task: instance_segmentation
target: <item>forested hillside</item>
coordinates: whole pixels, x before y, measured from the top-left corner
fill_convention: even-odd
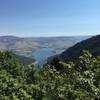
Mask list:
[[[62,53],[60,56],[63,60],[68,61],[72,61],[78,59],[80,55],[81,55],[83,50],[88,50],[95,56],[96,56],[100,55],[100,35],[95,36],[93,37],[78,43],[75,45],[71,47]]]
[[[18,60],[20,62],[25,65],[32,64],[36,62],[36,60],[30,57],[28,57],[17,55],[13,53],[11,54],[13,54],[13,58]]]
[[[54,66],[45,65],[42,69],[36,69],[36,66],[31,65],[25,66],[12,57],[12,54],[8,52],[0,52],[0,100],[100,100],[100,57],[93,57],[88,51],[84,51],[83,55],[79,57],[79,59],[76,64],[72,62],[66,63],[60,60],[55,62],[54,61]]]

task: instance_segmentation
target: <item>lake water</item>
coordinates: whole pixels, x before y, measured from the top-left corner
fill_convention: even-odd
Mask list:
[[[64,49],[60,49],[48,48],[41,48],[37,49],[37,50],[33,52],[32,57],[33,55],[33,59],[34,57],[36,61],[41,65],[45,64],[47,62],[47,58],[54,55],[59,54],[64,51]]]

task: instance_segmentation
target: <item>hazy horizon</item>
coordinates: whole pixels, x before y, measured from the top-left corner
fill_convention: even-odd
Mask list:
[[[24,36],[14,35],[10,34],[12,35],[8,34],[5,34],[7,35],[0,35],[0,37],[5,36],[3,37],[8,36],[10,37],[11,36],[22,38],[40,38],[45,37],[43,38],[48,37],[46,38],[53,37],[80,37],[84,36],[83,37],[87,36],[91,36],[100,35],[100,34],[97,34],[93,35],[95,34],[91,35],[93,34],[84,35],[79,34],[81,35],[62,35],[58,36],[60,35],[54,36]]]

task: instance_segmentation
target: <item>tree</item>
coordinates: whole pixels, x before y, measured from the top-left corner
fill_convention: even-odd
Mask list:
[[[31,65],[25,66],[22,64],[17,61],[19,60],[13,59],[12,54],[9,57],[9,52],[0,52],[0,100],[100,100],[100,57],[93,57],[88,51],[84,51],[83,55],[81,56],[80,57],[78,61],[73,63],[74,62],[70,62],[68,63],[64,62],[60,59],[61,60],[56,60],[56,63],[53,63],[53,66],[49,65],[45,65],[42,69],[35,69],[35,66]]]

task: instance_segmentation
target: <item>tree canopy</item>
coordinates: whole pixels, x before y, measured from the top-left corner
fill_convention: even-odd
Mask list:
[[[36,69],[36,67],[32,65],[29,65],[25,66],[18,61],[17,59],[13,59],[12,54],[9,52],[0,52],[0,100],[100,100],[100,57],[93,57],[88,51],[84,51],[83,55],[78,58],[80,59],[76,62],[75,63],[71,62],[67,63],[60,60],[56,61],[57,62],[52,65],[46,65],[42,68],[40,69]]]

